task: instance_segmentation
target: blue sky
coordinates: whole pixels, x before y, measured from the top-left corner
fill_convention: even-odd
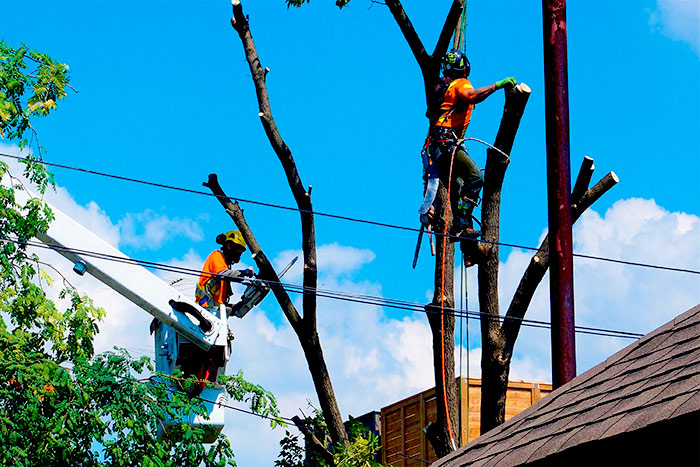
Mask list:
[[[55,114],[36,125],[48,161],[198,190],[209,173],[216,172],[228,195],[289,206],[294,204],[282,170],[259,124],[254,91],[238,37],[230,25],[229,1],[7,1],[3,2],[0,37],[15,47],[22,41],[70,66],[74,88]],[[621,181],[575,227],[575,252],[700,270],[700,66],[699,7],[695,1],[633,0],[568,2],[568,23],[571,155],[574,176],[584,155],[595,158],[594,182],[613,170]],[[268,84],[275,120],[295,156],[303,182],[312,185],[315,210],[417,228],[417,209],[422,195],[420,150],[426,130],[422,82],[417,65],[386,7],[366,0],[354,0],[341,12],[330,1],[316,0],[301,9],[286,9],[283,0],[244,1],[263,66],[269,67]],[[535,247],[547,229],[541,3],[537,1],[472,1],[468,2],[467,50],[476,87],[513,75],[533,89],[514,147],[503,190],[502,241]],[[157,189],[55,168],[59,189],[55,203],[136,258],[198,267],[214,246],[213,237],[233,225],[214,198]],[[343,414],[360,415],[432,385],[427,324],[421,315],[324,301],[320,313],[321,335]],[[426,241],[417,270],[410,269],[416,233],[316,217],[322,287],[421,302],[431,295],[433,268]],[[698,276],[577,259],[575,269],[577,324],[647,332],[700,301]],[[315,397],[301,352],[272,298],[243,321],[232,320],[238,352],[229,363],[279,395],[284,413],[291,414]],[[243,204],[246,216],[266,254],[282,265],[300,249],[299,221],[296,213]],[[152,347],[146,328],[138,337],[132,333],[149,319],[89,281],[83,284],[111,311],[104,326],[102,346],[125,345],[147,354]],[[282,432],[272,431],[234,414],[229,425],[241,465],[269,465]],[[544,331],[526,330],[516,348],[515,378],[549,379],[549,339]],[[450,1],[404,1],[405,8],[428,49],[432,50]],[[498,93],[476,107],[467,135],[493,142],[502,111],[503,95]],[[504,307],[530,256],[526,251],[503,248],[501,286]],[[627,342],[585,337],[579,338],[579,373],[600,361]],[[527,317],[548,320],[546,280]],[[479,164],[484,164],[485,148],[473,142],[467,148]],[[470,270],[470,309],[477,309],[474,270]],[[472,352],[478,356],[478,333],[473,323]],[[251,430],[260,444],[242,442]],[[3,141],[0,149],[12,152],[11,142]],[[299,279],[296,266],[287,279]]]

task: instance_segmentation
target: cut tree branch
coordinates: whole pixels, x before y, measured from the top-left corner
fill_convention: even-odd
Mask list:
[[[452,37],[460,20],[465,0],[454,0],[452,4],[437,42],[432,56],[434,59],[442,57],[446,54],[448,48]]]
[[[237,203],[232,202],[220,186],[218,179],[216,174],[210,174],[207,182],[202,183],[204,186],[210,189],[230,216],[243,236],[254,260],[255,260],[260,272],[259,277],[264,280],[270,281],[270,287],[285,315],[296,332],[300,332],[301,328],[302,320],[286,291],[280,284],[279,278],[272,265],[260,247],[254,235],[248,225],[243,214],[243,211]]]
[[[548,234],[542,242],[538,251],[532,258],[524,273],[512,300],[502,327],[505,340],[505,352],[511,355],[526,312],[537,288],[549,267]],[[603,195],[620,181],[614,172],[610,172],[593,187],[585,191],[572,206],[572,222],[576,222],[585,211]],[[584,161],[581,170],[586,172],[592,165],[593,159],[588,158],[591,162]]]
[[[593,159],[585,155],[574,186],[572,190],[571,198],[573,203],[584,194],[586,190],[587,190],[591,180],[593,172],[595,168],[593,164]]]
[[[403,7],[400,0],[387,0],[386,4],[394,18],[421,69],[425,73],[431,59],[417,33],[414,28]]]

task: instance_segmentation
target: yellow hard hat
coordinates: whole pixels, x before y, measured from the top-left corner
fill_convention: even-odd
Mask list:
[[[216,242],[222,246],[226,241],[230,241],[237,245],[241,246],[242,248],[246,249],[247,246],[243,237],[240,231],[236,230],[232,230],[223,234],[219,234],[216,238]]]

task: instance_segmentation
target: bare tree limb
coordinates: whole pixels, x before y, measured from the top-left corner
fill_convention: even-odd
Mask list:
[[[586,191],[583,196],[572,205],[572,220],[576,221],[583,213],[587,209],[608,191],[619,182],[619,179],[614,172],[610,172],[604,177],[593,187]]]
[[[585,155],[574,186],[572,190],[571,198],[573,203],[586,192],[589,186],[592,175],[595,168],[593,164],[593,159]]]
[[[300,210],[303,243],[302,247],[304,258],[303,285],[313,291],[317,286],[317,266],[313,209],[309,193],[305,190],[290,149],[281,137],[273,118],[265,78],[267,73],[261,64],[250,30],[248,20],[244,14],[239,0],[232,1],[234,16],[231,21],[233,27],[237,32],[242,42],[256,90],[260,111],[259,115],[269,141],[282,165],[288,181],[291,191]],[[303,299],[304,303],[304,315],[305,325],[311,328],[315,328],[316,316],[316,294],[305,294]]]
[[[421,69],[425,75],[425,70],[428,66],[431,58],[419,37],[399,0],[387,0],[386,4],[393,16]]]
[[[526,312],[533,297],[537,287],[543,278],[549,266],[548,234],[541,244],[538,252],[534,255],[524,273],[512,300],[502,327],[505,338],[505,353],[511,355]],[[585,211],[597,200],[620,181],[614,172],[610,172],[593,187],[585,191],[572,206],[572,222],[576,222]],[[588,167],[592,167],[592,159],[588,158],[591,163],[585,162],[582,166],[582,171],[588,171]]]
[[[460,20],[465,0],[453,0],[451,7],[446,19],[432,55],[433,59],[438,60],[445,55],[449,46],[450,40]]]
[[[279,278],[271,263],[263,252],[246,221],[242,210],[237,203],[233,203],[226,195],[220,186],[216,174],[210,174],[207,182],[202,183],[204,186],[210,189],[220,202],[233,221],[242,234],[254,260],[255,260],[260,272],[259,276],[262,279],[270,281],[270,287],[287,318],[296,332],[301,331],[302,319],[284,288],[279,285]]]

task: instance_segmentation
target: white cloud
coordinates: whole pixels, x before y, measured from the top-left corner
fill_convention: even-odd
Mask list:
[[[85,206],[78,204],[64,187],[57,186],[55,192],[51,190],[47,190],[45,197],[47,201],[59,209],[113,246],[117,247],[119,243],[120,235],[119,227],[112,223],[105,211],[99,207],[95,201],[91,201]]]
[[[182,272],[159,271],[155,271],[155,273],[174,288],[184,295],[193,295],[196,284],[199,278],[198,272],[201,270],[204,260],[192,247],[180,258],[171,258],[162,262],[170,266],[177,268],[182,268]]]
[[[698,29],[698,24],[700,24],[700,4],[695,0],[657,0],[656,9],[651,12],[649,21],[652,26],[660,29],[663,34],[674,40],[683,41],[689,44],[696,54],[700,51],[700,33]]]
[[[698,275],[575,257],[574,289],[576,325],[634,332],[645,334],[660,326],[700,302],[700,280]],[[574,252],[587,255],[700,271],[700,217],[691,214],[665,211],[653,201],[633,198],[617,202],[602,216],[590,208],[574,226]],[[632,340],[588,335],[577,333],[577,368],[579,374],[602,361],[614,352],[631,343]],[[515,348],[515,358],[528,358],[540,368],[551,369],[551,348],[549,332],[524,326]],[[501,307],[505,310],[532,253],[517,250],[512,252],[501,266]],[[526,318],[533,320],[550,321],[549,300],[549,276],[546,275],[534,297]]]
[[[156,213],[148,209],[139,213],[128,213],[118,222],[121,238],[121,244],[138,249],[158,249],[168,240],[174,237],[183,236],[194,241],[200,241],[203,237],[203,232],[198,223],[190,219],[184,218],[176,218],[172,219],[164,215]]]
[[[174,219],[147,209],[139,213],[127,213],[118,221],[114,223],[103,209],[93,200],[84,205],[79,204],[64,187],[57,185],[54,189],[48,188],[44,195],[44,199],[87,228],[114,247],[127,246],[137,249],[147,249],[156,250],[169,240],[181,236],[194,241],[200,241],[203,237],[203,233],[199,223],[191,219],[178,217]],[[32,185],[22,176],[24,165],[15,160],[8,160],[11,174],[21,180],[28,188],[33,189]],[[27,151],[20,151],[17,146],[7,145],[0,143],[0,150],[13,155],[26,155]],[[206,220],[207,216],[203,215],[201,219]]]
[[[340,245],[336,243],[317,246],[317,260],[318,264],[319,278],[323,280],[323,276],[337,276],[349,274],[357,270],[363,265],[372,262],[376,255],[370,250]],[[300,279],[303,271],[303,255],[301,250],[287,250],[280,253],[274,261],[274,265],[278,271],[288,264],[297,255],[299,259],[286,274],[284,278],[288,283]]]

